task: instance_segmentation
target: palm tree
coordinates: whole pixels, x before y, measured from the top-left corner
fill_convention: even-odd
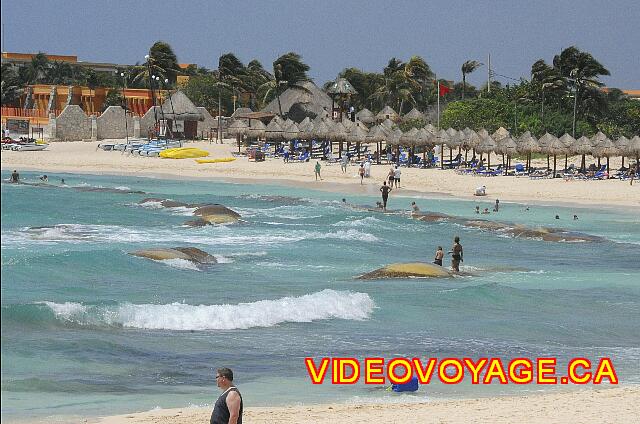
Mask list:
[[[265,99],[270,92],[275,92],[278,100],[279,113],[282,117],[282,108],[280,100],[280,94],[284,91],[282,87],[299,89],[305,91],[309,90],[302,85],[309,80],[307,72],[311,68],[302,61],[302,57],[298,54],[293,52],[289,52],[281,56],[273,62],[274,75],[274,80],[266,82],[260,87],[265,93]]]
[[[26,72],[27,84],[36,84],[40,82],[45,78],[50,65],[49,60],[45,54],[40,52],[33,56],[31,61],[25,68]]]
[[[465,97],[466,85],[466,75],[471,73],[473,72],[483,64],[475,60],[466,60],[468,61],[464,62],[461,68],[462,74],[463,85],[462,94],[462,99],[463,101]]]
[[[260,108],[261,104],[256,104],[261,102],[257,102],[257,94],[261,86],[264,84],[274,80],[274,77],[267,71],[263,67],[261,63],[257,60],[251,60],[246,67],[246,74],[244,78],[243,85],[250,95],[250,107],[253,109]]]
[[[16,72],[14,67],[7,63],[2,63],[1,68],[1,105],[10,105],[15,104],[20,97],[23,91],[22,85]]]

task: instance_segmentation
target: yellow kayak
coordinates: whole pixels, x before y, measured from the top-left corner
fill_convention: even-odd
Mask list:
[[[196,162],[201,164],[204,163],[216,163],[227,162],[231,162],[236,160],[236,158],[232,157],[228,157],[226,158],[206,159],[196,159]]]
[[[209,156],[209,152],[201,149],[190,147],[184,147],[182,148],[173,148],[164,150],[159,153],[159,156],[162,158],[181,159],[188,158],[196,158]]]

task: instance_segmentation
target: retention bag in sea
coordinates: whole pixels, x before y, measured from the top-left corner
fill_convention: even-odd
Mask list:
[[[393,384],[391,387],[392,391],[397,392],[413,392],[417,391],[419,386],[418,382],[418,378],[414,375],[409,382],[402,384]]]

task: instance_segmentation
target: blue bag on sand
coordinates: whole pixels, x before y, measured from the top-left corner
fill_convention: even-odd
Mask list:
[[[394,384],[390,387],[392,387],[392,391],[397,392],[414,392],[418,390],[418,386],[419,386],[417,377],[413,376],[407,383],[401,384]]]

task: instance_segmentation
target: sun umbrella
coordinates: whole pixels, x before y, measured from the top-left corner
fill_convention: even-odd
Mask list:
[[[268,140],[272,140],[276,141],[282,139],[283,130],[276,115],[267,125],[265,131],[265,136]]]
[[[389,106],[385,106],[376,116],[376,120],[379,121],[384,121],[385,119],[398,120],[399,117],[397,113]]]
[[[640,155],[640,136],[636,135],[630,141],[628,151],[628,155],[631,156],[635,156],[636,160],[636,167],[638,163]]]
[[[540,151],[547,155],[547,169],[551,168],[550,167],[550,155],[552,154],[549,146],[558,138],[547,132],[537,141],[540,147]]]
[[[248,133],[249,126],[242,120],[234,120],[228,128],[229,133],[236,136],[237,141],[238,145],[238,152],[240,152],[241,146],[242,137]]]
[[[395,126],[395,124],[392,120],[388,119],[386,119],[380,124],[382,125],[390,130]]]
[[[564,135],[559,138],[560,142],[564,145],[566,149],[565,156],[565,170],[567,169],[568,165],[568,155],[572,154],[572,149],[574,142],[575,144],[575,139],[570,135],[566,132]]]
[[[283,137],[287,140],[291,141],[299,137],[300,130],[299,129],[297,125],[294,121],[290,121],[288,125],[283,129]]]
[[[435,135],[436,137],[436,144],[441,146],[440,149],[440,155],[441,169],[444,169],[444,145],[448,142],[449,138],[449,137],[448,133],[443,129],[438,130]]]
[[[248,134],[253,137],[257,139],[265,136],[266,126],[262,121],[258,120],[253,120],[250,127],[248,129]]]
[[[528,130],[518,138],[517,144],[517,148],[519,153],[523,153],[527,155],[526,166],[528,170],[530,167],[531,154],[536,153],[540,151],[540,147],[535,137],[534,138]]]
[[[449,147],[450,151],[450,163],[453,158],[452,153],[454,149],[462,145],[462,138],[459,132],[452,128],[450,128],[446,130],[447,136],[448,134],[448,139],[445,144]]]
[[[428,131],[435,134],[438,130],[430,123],[428,123],[424,128]]]
[[[585,162],[586,155],[593,153],[593,147],[589,138],[585,136],[583,136],[576,140],[576,141],[572,146],[571,150],[577,154],[582,155],[581,162],[581,169],[584,173],[586,166],[586,160]]]
[[[515,141],[509,136],[503,138],[496,143],[497,152],[503,155],[503,163],[506,167],[508,170],[510,166],[510,161],[511,157],[517,153],[517,145]],[[505,155],[507,159],[506,164],[504,159]]]
[[[600,141],[594,152],[598,158],[605,157],[607,158],[607,174],[609,171],[609,157],[618,155],[618,151],[613,142],[607,137],[606,137]]]
[[[493,138],[488,135],[482,137],[480,142],[476,149],[478,152],[487,154],[487,169],[491,168],[490,167],[490,153],[495,151],[496,147],[496,143]]]
[[[374,114],[369,110],[365,108],[360,111],[356,113],[356,118],[366,124],[370,124],[375,122],[376,119]]]
[[[614,144],[622,158],[622,162],[621,167],[624,168],[624,158],[629,154],[630,140],[624,136],[620,136],[614,143]]]
[[[368,131],[364,125],[354,125],[348,133],[346,139],[350,142],[356,144],[357,157],[358,161],[360,158],[360,144],[366,141],[366,137],[368,133]]]
[[[553,163],[553,176],[555,179],[556,173],[556,159],[557,155],[567,153],[569,150],[563,142],[558,138],[553,136],[549,139],[549,143],[546,146],[546,152],[553,155],[554,160]]]
[[[413,108],[413,109],[404,115],[402,117],[402,121],[406,122],[411,120],[420,119],[424,120],[424,115],[419,111],[415,108]]]
[[[510,132],[503,127],[499,127],[493,134],[492,137],[496,142],[500,140],[509,136],[510,136]]]

